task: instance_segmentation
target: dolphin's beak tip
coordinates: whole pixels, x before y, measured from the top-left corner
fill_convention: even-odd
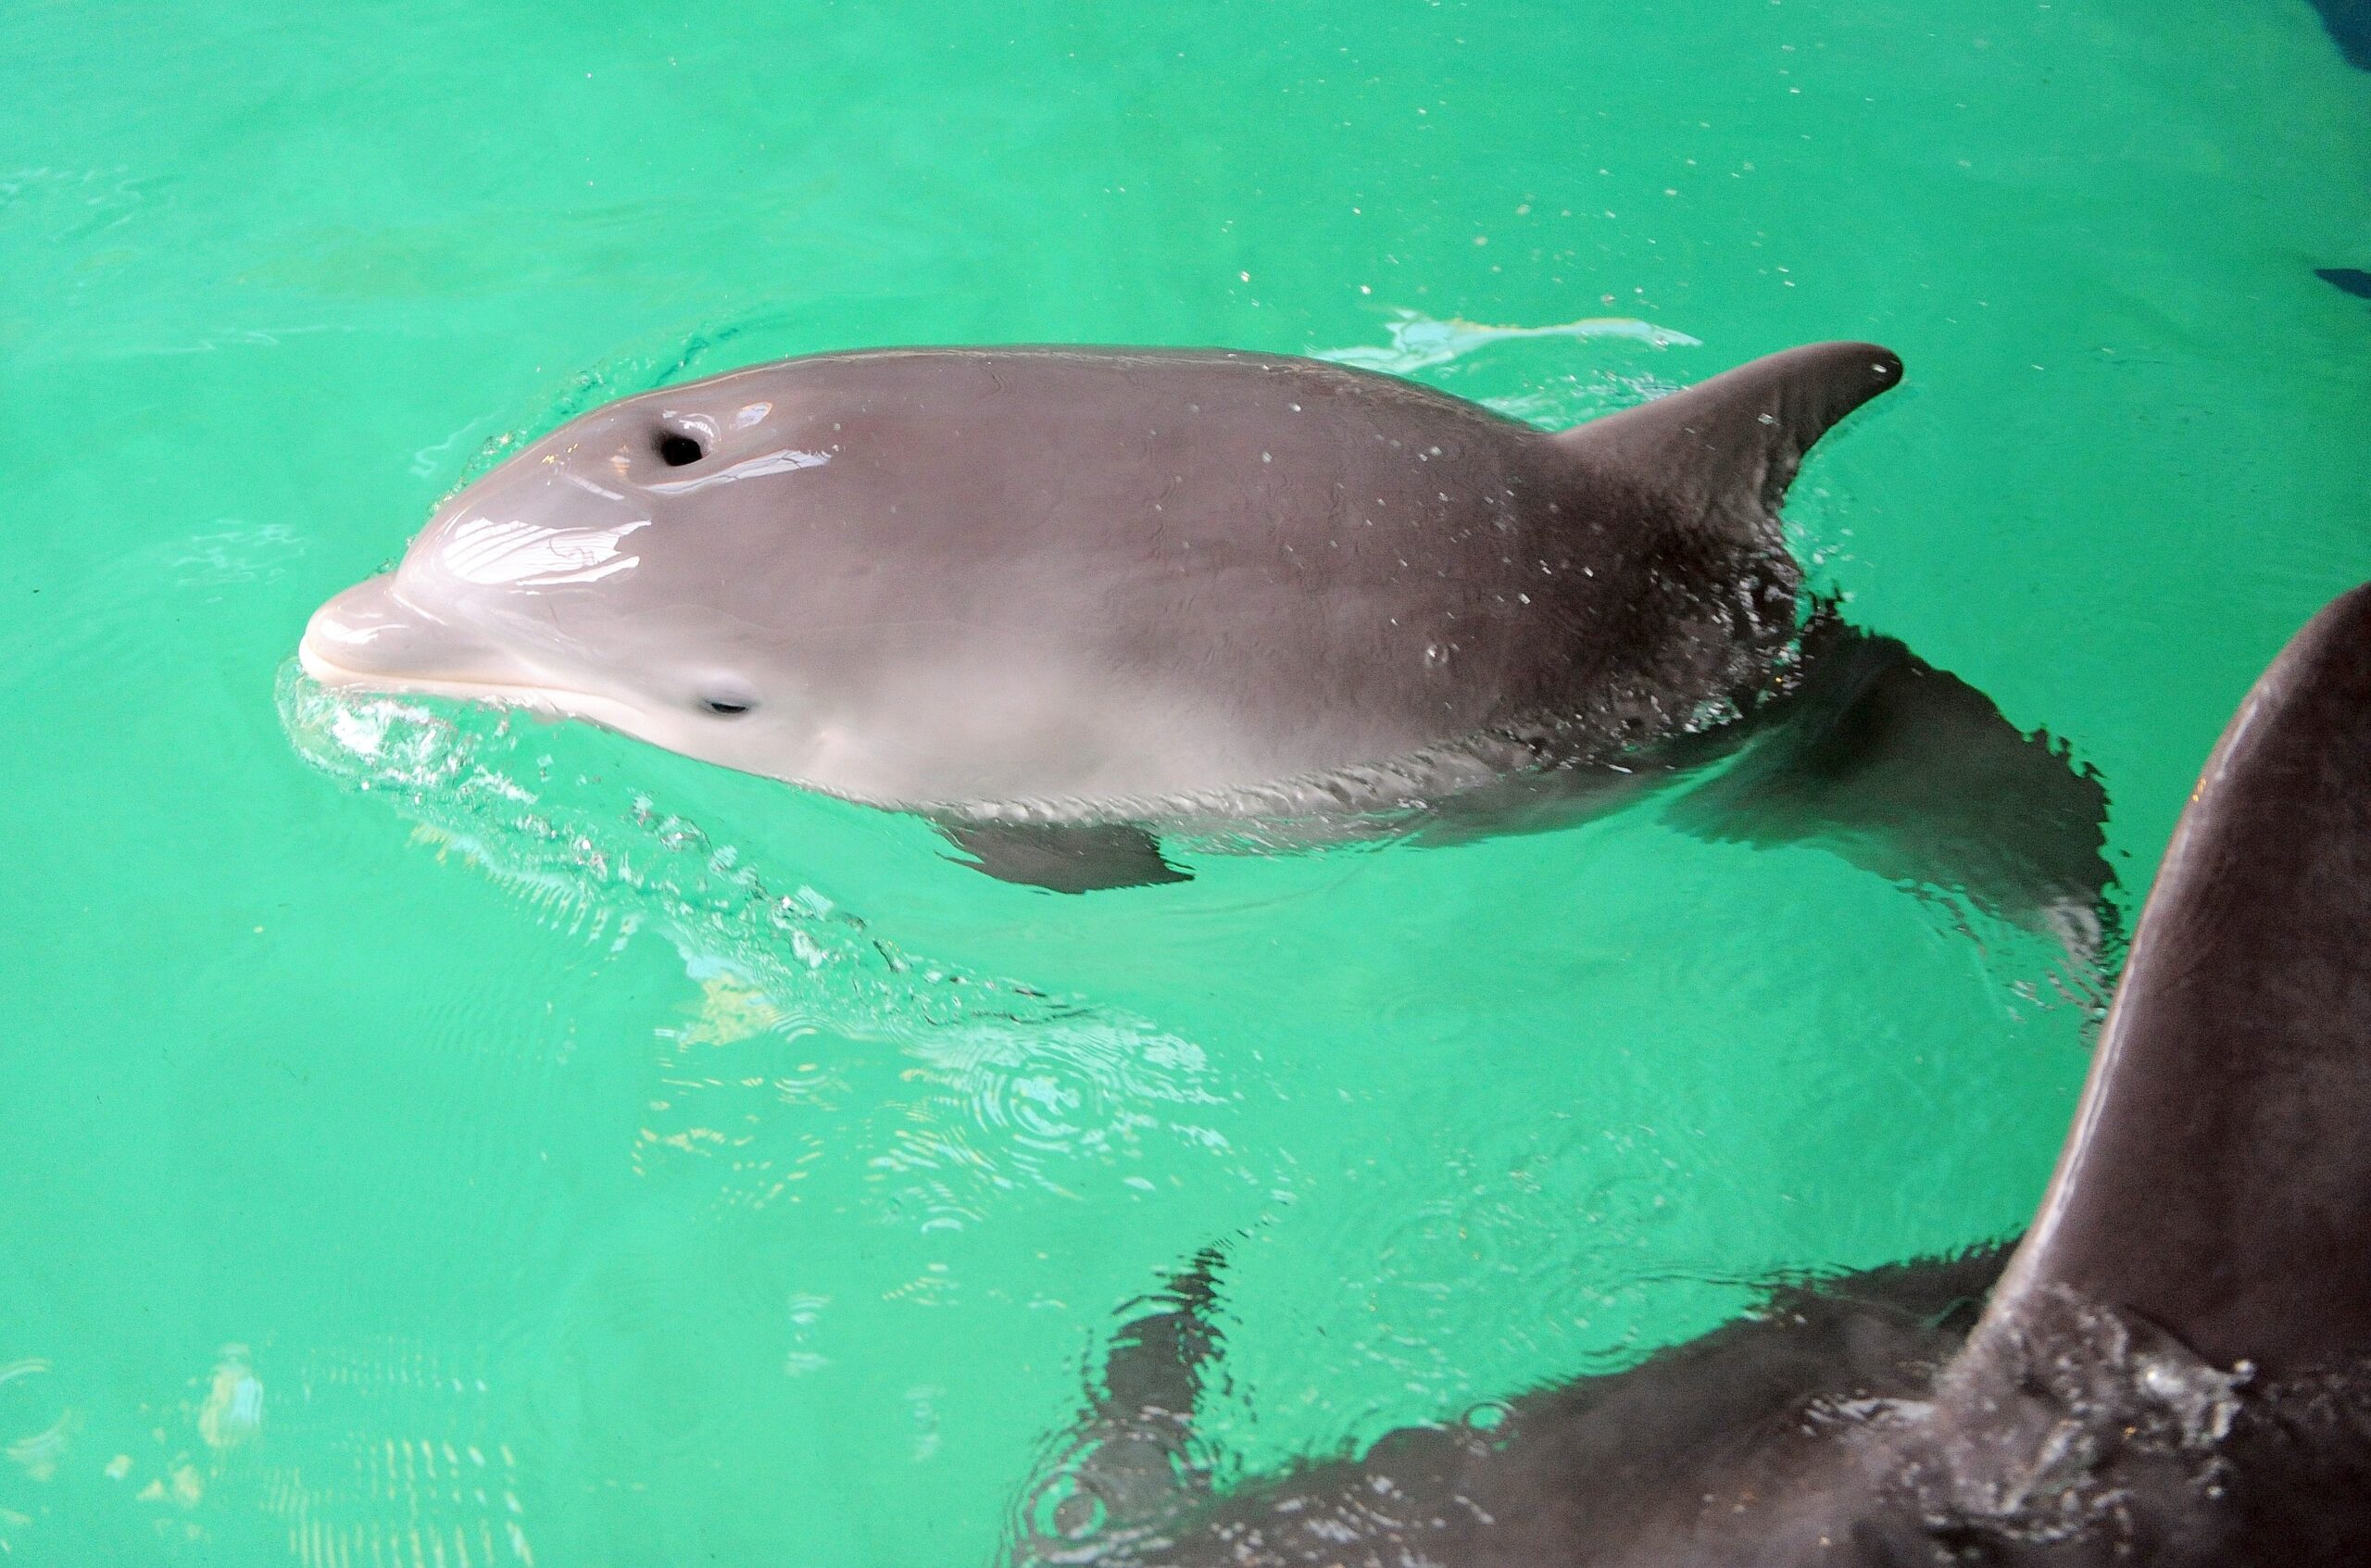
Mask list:
[[[314,627],[310,622],[300,639],[296,653],[299,668],[307,677],[322,685],[341,685],[350,683],[351,675],[327,659],[320,651]]]
[[[382,573],[342,591],[320,606],[307,620],[296,651],[300,666],[310,678],[326,685],[352,685],[365,678],[356,667],[358,655],[394,622],[391,602],[392,573]]]

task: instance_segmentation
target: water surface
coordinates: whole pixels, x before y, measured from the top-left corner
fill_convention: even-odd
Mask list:
[[[324,705],[283,669],[309,608],[395,555],[438,498],[499,448],[608,396],[781,354],[891,343],[1096,341],[1331,352],[1562,423],[1803,340],[1870,336],[1903,353],[1911,383],[1819,450],[1789,510],[1801,549],[1862,624],[1902,637],[2104,775],[2126,893],[2141,893],[2203,752],[2258,667],[2322,600],[2371,572],[2371,307],[2316,272],[2371,267],[2371,88],[2303,0],[1613,4],[626,6],[16,4],[0,22],[0,1547],[23,1563],[960,1564],[993,1557],[1008,1509],[1128,1298],[1222,1240],[1230,1380],[1200,1414],[1219,1462],[1249,1473],[1645,1352],[1734,1312],[1774,1271],[1863,1265],[2012,1233],[2036,1198],[2084,1070],[2087,1013],[2050,949],[1823,855],[1704,845],[1640,810],[1537,838],[1197,862],[1188,884],[1064,900],[960,870],[923,825],[729,775],[589,730],[394,704]]]

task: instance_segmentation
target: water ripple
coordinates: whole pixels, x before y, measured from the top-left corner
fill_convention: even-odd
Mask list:
[[[1218,1121],[1229,1103],[1200,1047],[1136,1017],[911,954],[818,888],[710,839],[699,825],[637,794],[626,805],[571,798],[502,715],[470,708],[451,715],[409,700],[326,690],[290,663],[277,687],[284,728],[302,757],[353,788],[388,797],[440,856],[458,856],[517,897],[543,926],[616,951],[646,931],[673,944],[700,996],[684,1019],[658,1030],[661,1091],[632,1157],[646,1173],[682,1160],[718,1162],[731,1203],[762,1207],[852,1140],[884,1210],[927,1226],[969,1224],[985,1213],[997,1192],[1027,1186],[1071,1196],[1092,1171],[1121,1179],[1154,1139],[1228,1160],[1234,1151]]]
[[[1672,345],[1701,346],[1700,339],[1633,318],[1597,318],[1541,326],[1490,326],[1457,319],[1437,320],[1412,310],[1400,309],[1386,329],[1390,340],[1389,346],[1360,346],[1312,350],[1311,358],[1402,375],[1454,360],[1488,345],[1517,339],[1627,339],[1659,348]]]

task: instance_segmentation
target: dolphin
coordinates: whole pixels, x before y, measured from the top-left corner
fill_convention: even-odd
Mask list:
[[[2359,69],[2371,71],[2371,4],[2364,0],[2312,0],[2330,39],[2347,63]]]
[[[603,724],[672,750],[873,806],[926,813],[991,874],[1069,891],[1176,879],[1156,835],[1285,822],[1317,839],[1417,819],[1437,837],[1544,824],[1737,754],[1753,737],[1786,731],[1737,788],[1697,803],[1701,831],[1758,841],[1812,836],[1898,878],[1930,877],[2012,912],[2089,908],[2109,875],[2099,853],[2105,795],[2045,741],[2017,734],[1980,695],[1884,640],[1802,612],[1802,573],[1784,545],[1777,508],[1809,447],[1852,409],[1901,382],[1901,361],[1876,345],[1837,342],[1776,353],[1650,404],[1551,433],[1407,381],[1318,360],[1226,351],[1039,347],[872,350],[793,358],[621,399],[534,441],[443,504],[396,567],[330,599],[304,631],[301,664],[318,682],[511,704]]]
[[[2343,292],[2359,298],[2371,299],[2371,271],[2352,268],[2315,269],[2316,276]]]
[[[1360,1458],[1322,1461],[1217,1495],[1190,1442],[1193,1405],[1221,1341],[1211,1316],[1219,1252],[1206,1252],[1118,1335],[1089,1411],[1019,1512],[1015,1561],[1173,1567],[1675,1568],[1907,1568],[1911,1565],[2308,1565],[2371,1562],[2371,584],[2340,597],[2301,631],[2252,689],[2208,761],[2148,899],[2073,1126],[2033,1224],[2017,1245],[1780,1288],[1759,1312],[1625,1371],[1522,1394],[1487,1431],[1463,1424],[1394,1431]]]

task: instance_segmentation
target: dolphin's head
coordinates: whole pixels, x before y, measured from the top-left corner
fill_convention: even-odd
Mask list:
[[[526,447],[443,505],[395,569],[337,595],[312,616],[299,648],[304,670],[324,684],[460,696],[585,719],[694,757],[766,773],[796,766],[805,703],[778,640],[766,636],[768,562],[780,557],[755,495],[830,463],[830,429],[792,431],[792,419],[736,376],[629,398],[581,418]]]

